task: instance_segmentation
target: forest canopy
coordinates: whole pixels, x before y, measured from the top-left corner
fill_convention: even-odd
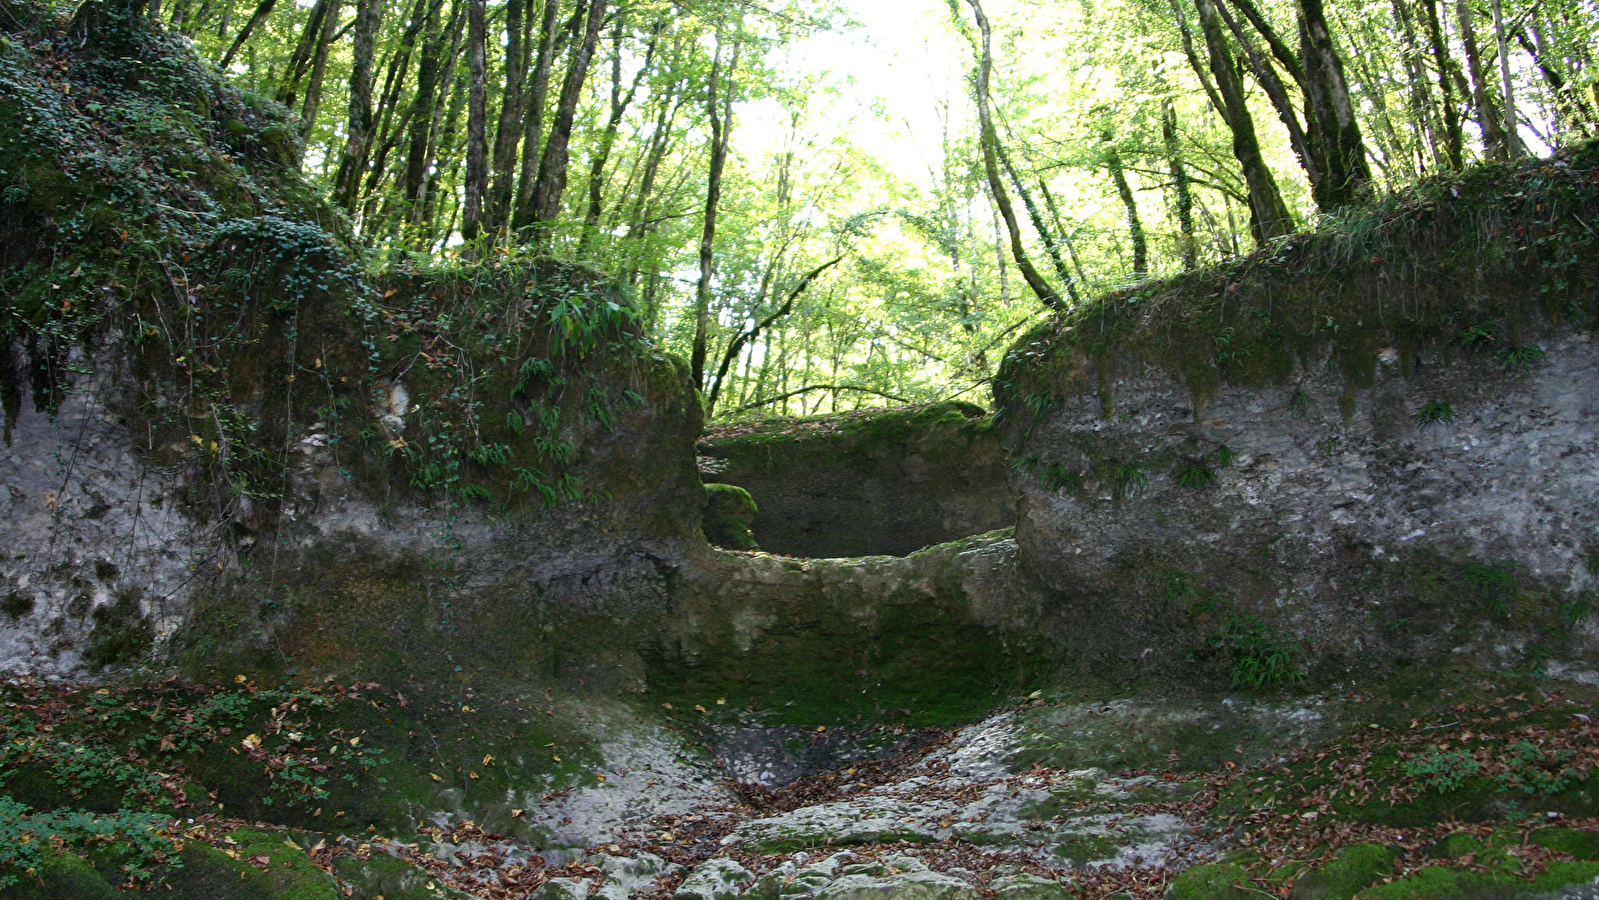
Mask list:
[[[1336,218],[1345,206],[1476,163],[1547,154],[1599,130],[1599,5],[1592,0],[1055,0],[903,0],[893,3],[783,0],[136,0],[134,13],[189,41],[239,88],[272,102],[293,133],[286,155],[344,218],[372,269],[552,257],[605,273],[630,298],[646,333],[686,359],[714,417],[825,412],[875,404],[979,397],[1010,342],[1042,318],[1112,289],[1205,266]]]

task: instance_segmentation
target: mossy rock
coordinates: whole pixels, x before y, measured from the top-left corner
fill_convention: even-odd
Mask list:
[[[1261,893],[1252,887],[1248,875],[1237,863],[1217,862],[1190,867],[1178,875],[1168,887],[1165,900],[1251,900]]]
[[[20,875],[19,883],[0,891],[0,900],[115,900],[122,895],[87,860],[74,854],[51,849],[43,854],[32,875]]]
[[[424,870],[400,858],[383,853],[374,852],[368,859],[362,859],[353,855],[341,855],[335,858],[333,865],[337,876],[351,892],[348,896],[354,900],[437,900],[442,897],[451,900],[468,900],[468,895],[439,883]]]
[[[759,509],[748,491],[735,485],[712,483],[705,485],[706,505],[703,521],[703,529],[707,540],[714,545],[732,550],[754,550],[759,548],[750,528]]]
[[[1488,873],[1445,866],[1429,867],[1405,878],[1363,890],[1357,896],[1359,900],[1483,900],[1498,898],[1541,895],[1599,878],[1599,862],[1551,862],[1542,874],[1530,880],[1503,873]]]
[[[241,830],[232,836],[238,846],[236,857],[210,846],[196,842],[189,843],[179,856],[181,867],[169,870],[159,877],[158,893],[168,900],[340,900],[341,895],[332,878],[315,866],[306,854],[285,844],[282,836],[251,830]],[[259,867],[251,860],[266,859]]]
[[[1575,829],[1557,827],[1541,829],[1533,832],[1529,837],[1531,843],[1552,850],[1567,853],[1581,860],[1599,860],[1599,833]]]
[[[1388,848],[1376,843],[1363,843],[1349,846],[1338,851],[1331,860],[1304,873],[1296,880],[1291,895],[1292,900],[1348,900],[1362,890],[1393,871],[1394,856]]]

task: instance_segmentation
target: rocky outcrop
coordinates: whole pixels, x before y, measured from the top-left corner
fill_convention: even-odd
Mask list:
[[[775,419],[724,427],[703,438],[699,446],[701,473],[706,482],[733,484],[748,491],[759,508],[751,526],[757,543],[769,552],[808,557],[905,555],[916,549],[1013,525],[1016,515],[1006,484],[1005,455],[981,408],[956,401],[922,407],[867,411],[802,419]]]
[[[1271,682],[1273,663],[1318,662],[1330,678],[1360,665],[1388,667],[1447,657],[1529,666],[1550,654],[1587,654],[1596,637],[1588,618],[1599,572],[1599,449],[1599,351],[1588,328],[1598,310],[1599,260],[1577,221],[1599,206],[1593,147],[1568,159],[1476,173],[1469,182],[1443,186],[1460,199],[1444,205],[1429,188],[1368,213],[1380,226],[1375,233],[1333,230],[1300,237],[1235,265],[1112,297],[1035,332],[1010,351],[997,388],[1021,501],[1016,535],[1021,565],[1073,618],[1107,669],[1160,670],[1162,657],[1181,667],[1198,662],[1237,683]],[[1339,264],[1355,252],[1370,265]]]

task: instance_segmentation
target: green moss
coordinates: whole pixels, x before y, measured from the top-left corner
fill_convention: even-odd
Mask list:
[[[1599,860],[1599,833],[1567,828],[1545,828],[1533,832],[1529,838],[1531,843],[1553,850],[1569,854],[1580,860]]]
[[[374,852],[365,860],[353,854],[341,854],[334,858],[333,865],[338,878],[351,889],[351,900],[448,900],[469,900],[469,895],[438,883],[428,872],[402,859],[380,852]]]
[[[1599,878],[1599,862],[1555,862],[1548,864],[1544,872],[1533,879],[1524,879],[1508,874],[1483,873],[1478,871],[1440,866],[1425,868],[1410,876],[1363,890],[1357,895],[1362,900],[1470,900],[1487,897],[1535,896]]]
[[[759,549],[750,528],[759,509],[745,488],[727,484],[707,483],[705,487],[707,501],[703,521],[703,529],[707,540],[714,545],[728,549],[741,550],[752,550]]]
[[[1394,855],[1387,847],[1374,843],[1363,843],[1349,846],[1338,851],[1331,860],[1307,871],[1296,879],[1290,900],[1349,900],[1360,891],[1393,871]]]
[[[189,842],[180,855],[182,866],[164,873],[158,880],[157,895],[174,900],[339,900],[341,894],[330,877],[312,864],[308,856],[285,845],[283,836],[247,844],[240,842],[235,857],[200,842]],[[240,832],[236,835],[249,839],[268,837],[262,832]],[[253,857],[265,857],[266,863],[252,862]]]
[[[1245,870],[1235,863],[1218,862],[1193,866],[1183,871],[1174,878],[1166,893],[1167,900],[1250,900],[1259,894],[1252,886]]]
[[[122,895],[87,860],[69,852],[51,849],[44,851],[33,875],[18,873],[21,879],[19,883],[9,888],[0,889],[0,900],[115,900]]]
[[[148,651],[154,640],[154,628],[143,612],[136,594],[130,591],[118,595],[113,603],[96,608],[93,612],[94,627],[89,637],[84,653],[85,659],[93,665],[103,667],[137,659]]]

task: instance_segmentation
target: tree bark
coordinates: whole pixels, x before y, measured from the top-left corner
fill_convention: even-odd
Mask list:
[[[486,25],[485,0],[466,0],[468,23],[468,121],[464,194],[461,229],[463,239],[470,245],[483,231],[488,174],[486,87]]]
[[[1138,211],[1135,197],[1125,173],[1119,150],[1114,146],[1112,133],[1102,133],[1102,139],[1106,146],[1106,165],[1126,214],[1133,256],[1132,269],[1133,280],[1141,282],[1148,277],[1147,238]]]
[[[1059,294],[1044,279],[1031,262],[1023,245],[1020,228],[1000,171],[998,157],[998,135],[993,122],[990,107],[989,79],[992,67],[991,27],[979,0],[968,0],[980,32],[980,55],[976,84],[976,103],[979,113],[980,141],[986,176],[995,204],[1007,228],[1012,256],[1027,283],[1039,300],[1052,309],[1063,312],[1066,307]]]
[[[1487,86],[1475,33],[1469,0],[1457,0],[1457,18],[1463,48],[1466,56],[1472,99],[1478,123],[1482,131],[1487,155],[1494,159],[1508,159],[1511,153],[1507,137]]]
[[[1232,134],[1232,151],[1242,169],[1247,188],[1251,218],[1250,229],[1257,246],[1264,246],[1274,239],[1292,232],[1292,219],[1273,177],[1262,156],[1253,123],[1231,53],[1226,43],[1222,22],[1212,0],[1195,0],[1201,26],[1205,38],[1210,69],[1222,104],[1221,113]]]
[[[414,225],[419,223],[429,181],[429,170],[433,163],[433,152],[448,99],[448,75],[454,70],[462,41],[460,25],[465,5],[459,0],[454,3],[448,23],[442,32],[436,32],[436,20],[442,9],[442,0],[434,0],[433,20],[428,26],[430,38],[419,64],[418,85],[410,127],[409,142],[402,194],[409,205],[409,218]]]
[[[590,164],[588,187],[588,202],[579,247],[587,247],[598,225],[603,205],[604,172],[623,118],[631,105],[643,80],[651,69],[662,23],[655,23],[646,45],[645,57],[625,95],[621,91],[621,63],[623,30],[620,20],[616,26],[612,59],[612,75],[610,97],[610,114]]]
[[[340,6],[339,0],[328,0],[312,59],[310,77],[301,111],[300,130],[302,138],[309,136],[318,112],[328,53],[337,29]]]
[[[381,0],[357,0],[348,109],[347,136],[335,185],[335,202],[349,213],[354,213],[367,162],[373,128],[372,79],[374,42],[381,19],[383,5]]]
[[[1193,270],[1197,265],[1197,247],[1192,210],[1193,200],[1189,177],[1179,147],[1177,131],[1177,123],[1174,105],[1168,96],[1162,103],[1162,139],[1174,190],[1174,208],[1179,227],[1179,253],[1184,271]]]
[[[254,12],[244,28],[237,35],[234,41],[224,55],[218,67],[223,70],[227,70],[238,51],[260,23],[265,20],[275,6],[276,0],[260,0]]]
[[[738,64],[741,45],[735,42],[724,88],[720,86],[721,45],[719,37],[707,88],[706,110],[711,132],[710,160],[703,220],[699,248],[699,278],[696,286],[695,327],[690,362],[692,383],[701,390],[705,389],[704,373],[707,350],[712,279],[714,274],[714,242],[722,182],[732,127],[731,115],[734,92],[733,76]]]
[[[1498,63],[1502,92],[1503,129],[1505,136],[1505,147],[1507,156],[1513,158],[1526,155],[1527,151],[1519,136],[1517,111],[1514,99],[1512,80],[1508,62],[1508,43],[1503,18],[1501,0],[1490,0],[1497,49]]]
[[[513,195],[517,146],[523,130],[525,64],[527,55],[524,48],[524,0],[506,0],[507,42],[501,103],[496,130],[492,158],[493,187],[485,217],[488,229],[497,235],[509,223]]]
[[[558,31],[556,26],[561,0],[546,0],[539,26],[540,39],[528,88],[527,108],[525,112],[521,161],[511,225],[513,231],[520,232],[533,223],[533,196],[537,178],[537,166],[542,154],[543,130],[549,83],[557,48]],[[564,33],[571,33],[581,25],[583,7],[579,5]]]
[[[606,14],[607,0],[590,0],[585,31],[580,42],[576,47],[564,79],[549,137],[540,160],[539,172],[532,199],[533,223],[544,232],[543,238],[548,239],[548,226],[559,216],[568,173],[569,145],[581,92]]]
[[[1367,200],[1371,195],[1371,177],[1365,145],[1355,116],[1341,59],[1331,37],[1321,0],[1298,0],[1307,117],[1315,120],[1325,162],[1325,183],[1317,200],[1322,209],[1336,208]]]
[[[1425,13],[1429,40],[1438,74],[1439,89],[1442,99],[1441,108],[1445,132],[1445,150],[1447,166],[1450,170],[1458,170],[1464,165],[1464,143],[1462,127],[1454,99],[1452,75],[1459,77],[1453,59],[1449,53],[1436,4],[1448,0],[1421,0],[1421,5]]]

